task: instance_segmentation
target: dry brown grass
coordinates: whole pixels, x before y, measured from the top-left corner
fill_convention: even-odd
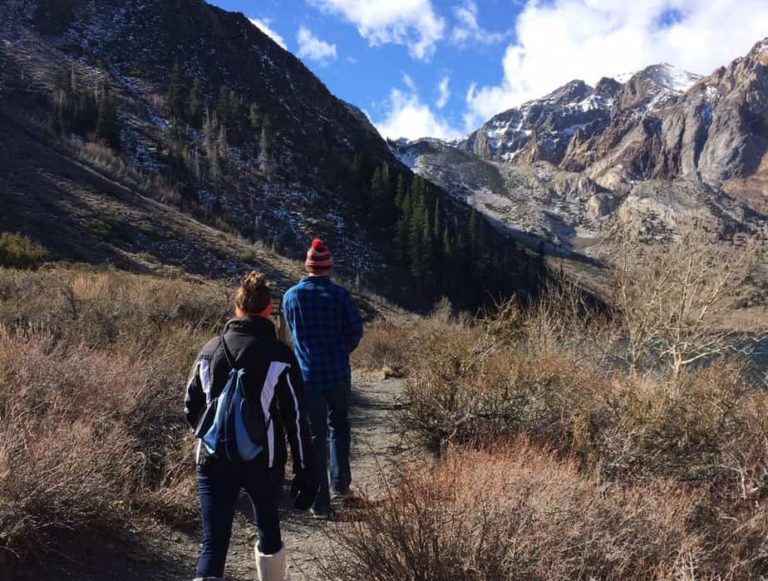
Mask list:
[[[398,316],[398,324],[388,320],[380,320],[366,327],[364,338],[358,349],[354,351],[351,358],[353,366],[357,369],[370,372],[379,371],[385,368],[389,368],[399,374],[407,374],[424,352],[424,346],[432,343],[440,336],[455,332],[465,336],[472,327],[468,317],[450,315],[450,306],[441,302],[429,316],[421,318],[413,317],[409,320]]]
[[[398,420],[410,438],[438,453],[450,444],[475,444],[502,438],[513,439],[523,435],[566,454],[579,456],[586,469],[597,469],[606,477],[626,482],[664,478],[714,487],[719,495],[733,499],[765,494],[768,451],[768,397],[763,388],[748,381],[744,365],[738,360],[721,360],[705,368],[643,377],[612,363],[607,348],[585,348],[597,334],[578,336],[595,326],[568,325],[568,340],[558,341],[558,330],[545,322],[541,310],[511,321],[491,320],[486,327],[490,332],[480,334],[477,328],[453,328],[428,335],[411,363]]]
[[[383,502],[368,508],[365,520],[338,529],[341,549],[326,565],[327,578],[349,580],[402,581],[502,580],[675,579],[756,579],[768,570],[764,557],[765,541],[755,539],[746,522],[725,526],[728,534],[718,537],[717,518],[704,522],[700,515],[707,496],[694,489],[686,491],[663,481],[648,485],[624,487],[583,475],[578,462],[524,443],[497,447],[493,452],[453,451],[433,469],[408,471],[389,490]]]
[[[119,273],[61,269],[33,272],[0,270],[0,532],[0,553],[12,554],[18,563],[32,557],[44,559],[56,550],[58,535],[79,536],[84,543],[95,534],[120,534],[134,518],[153,517],[180,523],[192,521],[196,506],[191,456],[192,442],[183,418],[183,388],[191,359],[227,312],[226,293],[222,287]]]
[[[566,286],[547,292],[536,306],[524,311],[513,301],[499,305],[498,311],[471,323],[432,319],[407,326],[378,328],[366,348],[374,367],[394,359],[407,368],[408,378],[397,418],[407,437],[439,454],[434,470],[405,470],[402,481],[392,486],[386,498],[350,530],[340,530],[344,554],[326,570],[335,578],[388,580],[509,579],[764,579],[768,572],[768,395],[745,357],[732,356],[734,336],[721,328],[722,315],[734,303],[758,253],[751,253],[744,263],[723,264],[721,250],[698,251],[700,273],[683,245],[661,259],[664,269],[640,259],[625,271],[624,296],[615,309],[591,310]],[[678,262],[683,268],[668,272]]]

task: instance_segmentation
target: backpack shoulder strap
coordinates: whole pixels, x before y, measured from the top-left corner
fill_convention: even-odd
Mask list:
[[[220,339],[223,349],[224,354],[228,364],[231,370],[235,368],[235,360],[230,352],[226,342],[224,338],[223,332]]]

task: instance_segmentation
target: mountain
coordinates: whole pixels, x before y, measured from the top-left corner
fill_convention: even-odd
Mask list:
[[[584,251],[599,243],[618,227],[638,228],[650,238],[673,237],[685,224],[704,223],[727,239],[742,231],[764,231],[768,197],[768,40],[760,42],[745,56],[703,78],[662,63],[617,79],[603,78],[594,88],[577,79],[548,95],[497,115],[463,141],[449,144],[430,140],[391,143],[392,151],[405,163],[521,236],[539,235],[564,252]]]
[[[0,228],[31,234],[61,258],[114,263],[127,266],[168,265],[218,277],[241,271],[263,247],[299,259],[312,237],[322,235],[336,252],[339,272],[398,300],[421,302],[445,294],[458,301],[514,291],[526,293],[538,284],[539,259],[510,240],[489,221],[401,165],[361,110],[335,97],[299,60],[268,38],[242,14],[230,13],[197,0],[0,0],[0,149],[13,153],[0,158]],[[445,259],[461,265],[468,278],[447,275],[440,266]],[[218,238],[230,240],[220,248],[209,248]],[[230,256],[231,244],[243,249]]]
[[[518,108],[511,109],[494,117],[471,135],[461,146],[483,158],[506,162],[528,163],[543,160],[558,164],[562,161],[572,137],[578,132],[594,133],[603,130],[610,121],[610,110],[614,97],[622,85],[611,79],[603,79],[595,88],[579,80],[573,81],[541,99],[531,101]]]

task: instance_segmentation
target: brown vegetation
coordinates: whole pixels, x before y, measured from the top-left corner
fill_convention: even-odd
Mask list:
[[[558,460],[555,455],[524,444],[501,448],[492,453],[467,451],[452,453],[433,469],[407,472],[401,482],[390,489],[383,503],[372,509],[368,518],[351,529],[340,529],[341,544],[345,552],[329,569],[328,579],[367,579],[379,581],[413,580],[590,579],[653,579],[685,572],[688,562],[705,552],[700,540],[686,531],[686,524],[692,519],[695,505],[693,498],[662,484],[651,487],[624,489],[581,476],[576,462]]]
[[[386,500],[351,531],[341,530],[344,567],[329,566],[329,572],[339,578],[393,579],[760,579],[768,573],[768,396],[734,335],[721,329],[722,315],[735,306],[760,253],[754,248],[728,249],[700,246],[692,236],[673,249],[650,248],[640,257],[627,257],[618,275],[616,299],[612,311],[591,312],[569,288],[551,290],[534,309],[523,310],[513,301],[500,305],[496,313],[472,322],[432,318],[418,324],[376,328],[365,340],[362,359],[372,369],[393,361],[407,369],[408,377],[397,422],[408,438],[442,457],[434,469],[406,470],[403,479],[392,485]]]
[[[111,272],[93,272],[61,268],[49,271],[27,272],[0,269],[0,532],[0,552],[20,562],[32,557],[44,559],[57,549],[57,537],[82,535],[80,543],[95,533],[119,535],[133,519],[151,516],[178,522],[191,522],[195,508],[192,464],[190,460],[191,443],[182,415],[182,394],[190,359],[227,312],[227,295],[222,287]]]
[[[48,259],[48,252],[46,248],[25,235],[6,232],[0,233],[0,267],[29,268],[33,268],[39,266]]]
[[[743,342],[737,333],[722,327],[723,320],[743,301],[750,289],[748,282],[763,260],[763,242],[747,236],[738,243],[725,244],[700,228],[681,234],[679,242],[671,245],[643,245],[635,236],[621,235],[618,256],[614,259],[616,278],[613,303],[618,311],[627,343],[624,356],[633,369],[665,364],[676,375],[697,362],[737,351]]]

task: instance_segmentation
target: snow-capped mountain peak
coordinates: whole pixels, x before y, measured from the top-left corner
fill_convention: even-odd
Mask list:
[[[647,68],[639,74],[645,74],[652,77],[660,86],[678,93],[684,93],[702,77],[679,68],[667,63],[662,63]]]
[[[668,63],[659,63],[661,64],[652,65],[642,70],[618,74],[613,77],[616,81],[622,84],[626,84],[636,77],[651,79],[660,86],[678,93],[682,93],[686,91],[702,77],[699,75],[692,73]]]

